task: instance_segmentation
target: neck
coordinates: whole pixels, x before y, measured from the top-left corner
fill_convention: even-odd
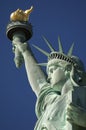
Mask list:
[[[73,84],[72,84],[70,79],[65,79],[61,81],[56,84],[55,84],[51,86],[55,91],[60,91],[63,95],[63,93],[67,93],[69,90],[73,90]]]
[[[50,86],[54,89],[54,90],[59,91],[61,92],[63,87],[66,82],[65,78],[64,80],[60,81],[57,83],[53,85]]]

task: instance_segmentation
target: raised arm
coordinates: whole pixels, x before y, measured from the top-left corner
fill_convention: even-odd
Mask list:
[[[41,66],[38,66],[35,58],[34,55],[33,55],[28,43],[27,44],[27,40],[29,40],[32,36],[32,26],[28,21],[30,13],[33,11],[33,6],[31,6],[31,8],[25,11],[20,9],[15,10],[17,11],[12,12],[12,14],[10,16],[10,23],[7,25],[7,29],[6,33],[8,38],[12,41],[14,53],[15,53],[15,57],[14,60],[17,67],[21,67],[20,66],[23,62],[25,63],[25,67],[27,74],[28,79],[31,86],[36,95],[38,96],[39,93],[41,88],[46,82],[46,77],[44,73],[40,67]]]
[[[28,43],[24,42],[26,43],[21,42],[23,41],[23,35],[19,34],[15,35],[13,38],[13,42],[12,40],[13,45],[15,48],[15,62],[17,67],[20,65],[22,60],[21,61],[21,57],[24,61],[25,65],[25,67],[27,74],[28,79],[33,91],[34,91],[37,96],[38,96],[39,91],[40,93],[40,89],[46,82],[46,77],[44,73],[40,67],[40,66],[37,65],[37,62],[34,56],[35,55],[33,55]],[[19,54],[18,56],[16,55]]]

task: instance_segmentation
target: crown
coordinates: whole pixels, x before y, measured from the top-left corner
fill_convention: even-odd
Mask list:
[[[50,66],[52,64],[56,63],[60,60],[63,61],[67,61],[65,62],[69,63],[78,69],[84,70],[84,66],[82,62],[78,57],[74,56],[72,56],[73,49],[74,47],[74,43],[72,44],[67,54],[64,53],[61,41],[60,37],[58,35],[58,39],[59,51],[55,51],[50,42],[43,36],[44,41],[45,41],[49,48],[51,52],[52,53],[49,53],[43,50],[37,46],[35,45],[33,45],[36,49],[48,57],[48,62],[46,63],[40,63],[37,65],[44,66]]]

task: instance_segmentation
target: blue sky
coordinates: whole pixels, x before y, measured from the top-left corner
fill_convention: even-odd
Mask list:
[[[59,34],[61,36],[61,40],[66,54],[73,41],[75,44],[74,48],[74,52],[73,54],[80,57],[84,63],[86,69],[86,0],[50,0],[10,0],[4,1],[6,0],[1,0],[0,3],[0,78],[0,130],[29,130],[27,129],[33,130],[36,121],[35,108],[36,97],[31,88],[28,82],[24,65],[19,69],[16,68],[13,60],[14,56],[12,52],[12,46],[11,42],[6,36],[6,27],[9,22],[9,18],[10,14],[18,8],[25,10],[29,8],[32,4],[34,6],[34,10],[30,17],[30,22],[32,23],[33,27],[33,37],[29,40],[28,44],[29,43],[38,61],[39,62],[46,62],[47,58],[31,46],[31,44],[33,44],[37,45],[47,51],[49,51],[49,49],[45,43],[42,38],[42,35],[46,36],[47,38],[52,44],[55,49],[58,50],[58,44],[57,39]]]

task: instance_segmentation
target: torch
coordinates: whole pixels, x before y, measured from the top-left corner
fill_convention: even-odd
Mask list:
[[[17,44],[21,44],[24,45],[25,42],[29,40],[32,36],[33,32],[32,31],[32,27],[31,23],[28,22],[29,16],[30,14],[33,10],[33,6],[31,6],[31,8],[27,10],[24,11],[20,9],[18,9],[12,13],[11,12],[10,19],[10,23],[7,25],[6,32],[7,37],[12,41],[13,48],[13,52],[15,53],[14,61],[17,68],[19,68],[22,64],[24,60],[23,59],[22,53],[20,52],[17,46],[19,45]]]

